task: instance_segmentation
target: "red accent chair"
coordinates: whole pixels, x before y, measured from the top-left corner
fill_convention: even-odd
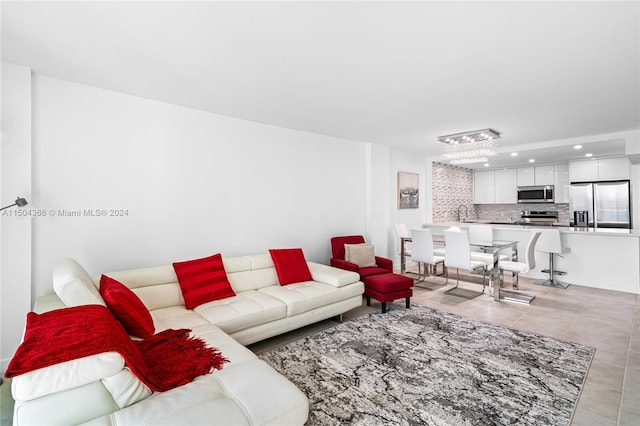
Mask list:
[[[393,271],[393,260],[379,256],[375,256],[376,266],[372,267],[365,267],[361,268],[355,264],[344,260],[345,252],[344,244],[360,244],[365,243],[364,237],[360,235],[354,235],[352,236],[347,236],[333,237],[331,241],[332,257],[329,262],[331,266],[359,273],[361,280],[369,276],[392,273]]]

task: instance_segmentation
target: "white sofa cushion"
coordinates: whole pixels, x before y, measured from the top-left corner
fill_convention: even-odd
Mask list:
[[[355,285],[338,288],[331,285],[310,281],[307,282],[295,283],[283,286],[271,286],[260,289],[261,292],[283,301],[287,307],[287,316],[290,317],[299,314],[355,296],[362,294],[362,287]]]
[[[134,289],[142,287],[153,286],[169,283],[176,283],[178,280],[172,265],[161,265],[163,266],[150,267],[126,270],[109,272],[104,274],[116,280],[126,284],[129,288]]]
[[[132,425],[147,424],[172,426],[186,424],[229,425],[303,425],[308,418],[308,399],[293,384],[261,360],[256,359],[248,362],[236,365],[228,364],[224,369],[209,375],[203,376],[190,383],[163,393],[156,393],[143,401],[87,423],[87,425]]]
[[[287,307],[282,301],[258,291],[252,290],[239,293],[236,296],[209,302],[196,307],[194,311],[204,317],[211,323],[219,327],[224,331],[228,333],[287,317]]]
[[[124,360],[121,355],[115,352],[107,352],[65,362],[39,369],[14,377],[11,382],[13,399],[23,401],[32,400],[50,394],[81,386],[116,374],[124,368]]]
[[[142,301],[145,305],[150,310],[174,306],[184,305],[184,301],[176,275],[172,265],[159,266],[127,270],[108,272],[104,274],[122,283],[132,290]],[[94,277],[94,281],[98,284],[100,277]]]
[[[95,282],[82,266],[73,259],[68,258],[60,260],[53,271],[53,286],[54,290],[66,306],[75,306],[93,304],[106,305],[99,292],[98,287]]]
[[[276,270],[272,260],[270,254],[263,254],[261,255],[253,255],[242,257],[242,262],[233,258],[228,259],[228,263],[234,266],[227,271],[227,276],[233,288],[236,293],[251,290],[257,290],[264,287],[274,285],[279,285],[279,282]],[[248,268],[241,269],[241,265],[245,267],[247,266],[248,261]]]
[[[121,408],[131,405],[148,397],[152,394],[151,390],[133,374],[129,368],[124,368],[114,375],[102,379],[102,383],[109,392],[115,403]]]
[[[313,280],[323,283],[329,284],[336,287],[340,287],[360,281],[360,277],[358,273],[337,268],[313,262],[308,262],[308,264]]]
[[[198,326],[211,324],[204,318],[191,310],[187,310],[184,306],[175,306],[151,310],[151,315],[154,321],[154,325],[156,329],[156,333],[168,329],[192,328]]]
[[[88,384],[67,390],[54,393],[29,401],[15,401],[13,420],[14,425],[35,425],[39,426],[46,425],[74,425],[81,424],[97,417],[105,415],[119,409],[117,405],[101,381],[95,381]]]

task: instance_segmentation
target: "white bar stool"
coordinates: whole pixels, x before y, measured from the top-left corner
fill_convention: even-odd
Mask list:
[[[559,229],[551,229],[547,230],[542,230],[542,234],[538,241],[536,251],[545,252],[549,254],[549,265],[548,269],[543,269],[542,272],[550,274],[548,279],[535,280],[535,284],[561,288],[567,288],[570,284],[559,280],[554,277],[557,275],[565,275],[566,271],[559,271],[554,269],[554,256],[558,256],[563,257],[561,253],[566,253],[570,252],[570,249],[562,246]]]

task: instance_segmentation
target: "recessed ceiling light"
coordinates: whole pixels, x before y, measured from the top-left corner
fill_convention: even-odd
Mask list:
[[[577,150],[579,150],[583,148],[583,146],[578,144],[579,145],[574,145],[574,147],[573,148]]]
[[[530,163],[534,163],[535,161],[535,159],[529,159],[528,162]]]
[[[485,163],[484,166],[484,167],[488,167],[491,165],[489,163]]]
[[[587,153],[586,152],[585,157],[591,157],[594,155],[591,153]]]
[[[512,152],[510,155],[513,157],[517,156],[519,154],[516,152]]]

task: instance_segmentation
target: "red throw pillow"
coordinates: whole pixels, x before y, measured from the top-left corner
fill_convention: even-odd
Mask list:
[[[212,256],[205,258],[173,263],[174,270],[175,270],[185,303],[186,309],[192,309],[204,303],[215,300],[231,297],[236,295],[232,288],[225,271],[221,255],[219,253]]]
[[[102,274],[100,281],[100,288],[99,290],[109,309],[117,320],[122,324],[129,334],[141,338],[147,338],[154,335],[155,329],[150,312],[136,294],[126,286],[118,281]]]
[[[280,285],[285,285],[300,282],[311,281],[312,277],[303,253],[302,249],[298,248],[294,248],[290,249],[269,249],[279,279]]]

